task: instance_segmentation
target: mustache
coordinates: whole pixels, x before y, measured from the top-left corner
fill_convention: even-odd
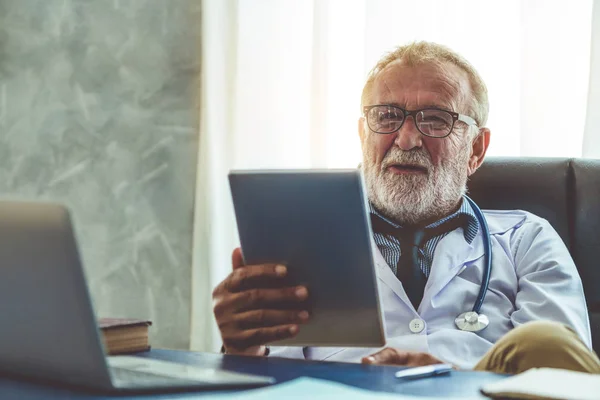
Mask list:
[[[428,169],[428,170],[432,168],[433,164],[428,153],[423,149],[418,149],[407,151],[403,151],[396,148],[392,148],[383,159],[381,165],[383,170],[392,165],[401,164],[405,164],[412,165]]]

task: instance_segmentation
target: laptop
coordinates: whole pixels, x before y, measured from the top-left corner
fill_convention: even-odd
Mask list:
[[[48,383],[106,392],[176,390],[190,390],[257,387],[275,383],[273,378],[131,356],[106,356],[97,325],[68,210],[63,205],[46,203],[0,201],[0,373]]]
[[[367,200],[361,173],[359,169],[292,170],[235,170],[230,172],[229,179],[243,256],[246,264],[282,263],[288,266],[287,286],[305,285],[309,292],[309,301],[300,308],[309,310],[311,317],[307,323],[301,325],[296,337],[271,343],[276,346],[382,347],[386,343],[384,323],[380,304],[376,271]]]

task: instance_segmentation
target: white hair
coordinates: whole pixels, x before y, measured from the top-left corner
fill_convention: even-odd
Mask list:
[[[471,92],[471,96],[467,111],[470,115],[477,123],[479,127],[483,127],[487,122],[489,107],[487,88],[482,78],[471,64],[459,54],[444,46],[436,43],[421,41],[397,47],[396,49],[384,55],[370,72],[362,91],[361,100],[361,108],[367,104],[371,92],[372,86],[378,74],[389,64],[400,59],[408,66],[412,66],[426,64],[431,64],[442,66],[446,63],[450,63],[458,67],[467,73],[469,80]]]

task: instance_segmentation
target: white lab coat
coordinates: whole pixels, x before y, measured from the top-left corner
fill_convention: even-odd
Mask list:
[[[540,320],[551,320],[563,323],[573,328],[591,349],[590,325],[581,280],[569,252],[557,233],[546,220],[524,211],[504,211],[488,210],[484,211],[490,230],[492,250],[492,272],[488,291],[481,312],[488,316],[490,325],[480,332],[465,332],[455,328],[454,319],[461,313],[472,309],[480,288],[484,266],[483,236],[481,229],[471,245],[466,243],[462,228],[449,233],[437,245],[429,278],[426,285],[423,300],[416,312],[400,283],[375,245],[376,266],[381,304],[384,316],[387,346],[410,351],[427,352],[442,360],[464,368],[472,368],[494,343],[513,328],[529,321]],[[271,347],[271,356],[335,361],[360,362],[361,358],[380,350],[375,348],[289,347]],[[412,333],[408,325],[415,319],[423,321],[425,328],[419,333]]]

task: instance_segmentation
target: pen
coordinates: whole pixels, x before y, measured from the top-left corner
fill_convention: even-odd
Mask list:
[[[416,379],[436,376],[449,373],[453,369],[452,365],[448,364],[436,364],[432,365],[419,367],[409,368],[399,371],[395,373],[395,377],[401,379]]]

